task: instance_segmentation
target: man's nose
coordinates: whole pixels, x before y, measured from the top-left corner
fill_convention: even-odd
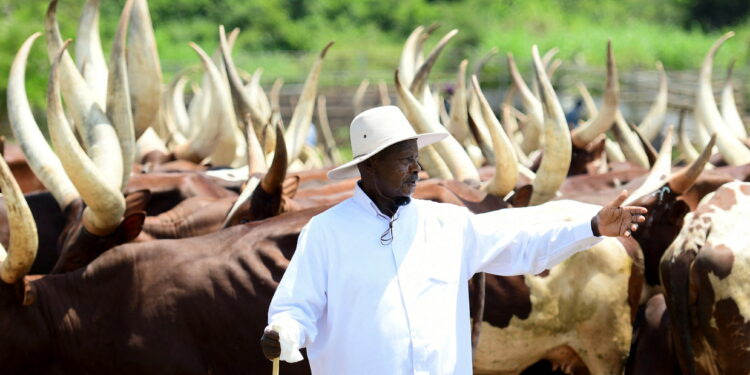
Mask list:
[[[425,169],[420,165],[422,164],[415,160],[410,166],[410,172],[419,172]]]

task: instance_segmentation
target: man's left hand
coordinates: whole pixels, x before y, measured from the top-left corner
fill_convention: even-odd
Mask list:
[[[648,211],[646,208],[637,206],[620,206],[630,194],[625,190],[619,194],[617,198],[609,204],[602,208],[592,220],[592,229],[597,229],[593,232],[598,235],[611,237],[622,236],[629,237],[633,232],[638,230],[639,224],[645,222],[645,215]]]

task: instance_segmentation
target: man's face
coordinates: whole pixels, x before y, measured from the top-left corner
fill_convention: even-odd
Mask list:
[[[421,169],[418,163],[418,149],[416,140],[408,140],[397,143],[386,148],[371,158],[370,161],[375,180],[375,184],[382,194],[390,198],[401,198],[408,197],[414,193],[418,177],[418,173]]]

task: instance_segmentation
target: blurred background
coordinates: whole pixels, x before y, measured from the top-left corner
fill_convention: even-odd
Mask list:
[[[531,46],[536,43],[542,52],[557,46],[560,50],[556,57],[563,61],[554,80],[567,111],[576,101],[575,81],[584,81],[596,98],[603,87],[606,40],[612,39],[620,75],[623,111],[643,114],[653,100],[658,83],[654,66],[658,60],[662,62],[670,77],[670,109],[674,112],[693,103],[698,68],[709,46],[726,31],[733,30],[737,34],[719,51],[714,71],[717,92],[730,60],[735,60],[735,86],[739,108],[743,112],[748,101],[747,89],[750,54],[750,1],[743,0],[326,0],[148,0],[166,86],[174,74],[200,62],[187,43],[193,41],[207,51],[214,51],[218,44],[218,25],[241,30],[233,52],[237,66],[251,73],[261,67],[264,71],[261,82],[266,92],[277,78],[283,78],[282,112],[289,112],[304,79],[317,54],[328,41],[336,41],[326,58],[320,84],[320,93],[328,97],[328,113],[338,139],[346,144],[346,126],[352,116],[351,97],[363,78],[370,81],[364,105],[379,103],[377,83],[382,81],[391,86],[403,44],[410,32],[419,25],[441,25],[426,44],[428,50],[453,27],[459,30],[438,61],[429,80],[445,90],[454,79],[461,59],[469,59],[469,70],[495,47],[497,52],[478,74],[488,96],[498,105],[510,81],[505,54],[512,52],[525,76],[529,77]],[[42,31],[47,2],[40,0],[0,0],[0,132],[7,137],[12,136],[8,128],[5,90],[10,64],[22,41],[34,32]],[[44,106],[49,65],[42,41],[33,48],[27,72],[27,90],[41,127],[45,127]],[[106,57],[124,0],[103,0],[101,4],[100,30]],[[84,0],[59,0],[58,17],[64,38],[74,38]]]

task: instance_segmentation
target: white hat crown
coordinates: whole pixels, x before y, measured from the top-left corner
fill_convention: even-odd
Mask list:
[[[447,137],[448,133],[431,133],[417,134],[401,110],[395,106],[382,106],[366,110],[355,117],[350,126],[350,140],[352,148],[353,160],[329,171],[327,175],[332,179],[340,179],[351,178],[359,176],[357,165],[389,146],[405,140],[416,139],[418,148],[437,142]]]
[[[417,138],[416,133],[400,109],[394,106],[383,106],[374,108],[363,112],[356,116],[352,122],[350,128],[350,138],[353,158],[371,153],[385,144],[391,145],[403,140]]]

